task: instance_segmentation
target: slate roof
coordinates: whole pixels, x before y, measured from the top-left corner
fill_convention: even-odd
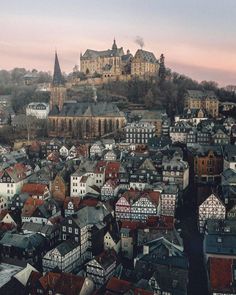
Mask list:
[[[214,91],[210,91],[204,90],[206,91],[198,90],[187,90],[186,93],[188,97],[201,99],[210,98],[217,98],[216,93],[215,95]]]
[[[135,54],[134,56],[134,60],[137,59],[141,59],[146,62],[153,63],[157,63],[158,61],[153,53],[142,49],[138,49]]]
[[[4,244],[19,248],[27,250],[31,250],[35,248],[42,247],[43,247],[45,243],[45,239],[42,235],[35,233],[37,234],[23,234],[11,232],[6,232],[0,242],[1,245],[5,245]]]
[[[78,247],[78,243],[77,243],[73,240],[67,240],[58,245],[55,249],[59,250],[57,251],[62,255],[60,256],[64,256],[68,253],[71,252],[74,248]],[[52,249],[51,251],[53,251]]]
[[[53,75],[53,79],[52,84],[55,86],[64,85],[64,81],[65,82],[63,77],[61,71],[58,58],[57,53],[56,51],[55,56],[54,71]]]
[[[72,103],[64,103],[64,104],[61,111],[57,110],[59,109],[54,109],[50,112],[49,116],[57,116],[78,117],[87,117],[94,116],[99,117],[99,116],[103,117],[105,116],[114,117],[112,116],[119,117],[124,117],[124,113],[120,111],[116,105],[112,103],[108,102],[76,102]]]

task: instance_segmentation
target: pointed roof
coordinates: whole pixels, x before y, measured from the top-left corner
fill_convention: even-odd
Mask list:
[[[60,67],[58,58],[57,53],[56,51],[55,53],[55,59],[54,68],[53,81],[53,85],[64,85],[64,79],[62,75]]]
[[[117,50],[117,47],[115,37],[114,39],[112,47],[112,50]]]

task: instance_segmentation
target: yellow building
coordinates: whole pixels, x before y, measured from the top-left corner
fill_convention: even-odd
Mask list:
[[[131,64],[131,75],[136,76],[154,75],[158,73],[159,69],[159,63],[155,56],[152,52],[146,51],[142,49],[138,49],[137,52],[136,52]]]
[[[115,39],[111,49],[100,51],[95,50],[87,49],[84,54],[80,56],[80,71],[88,76],[92,76],[95,74],[100,74],[106,77],[118,76],[122,74],[129,74],[129,65],[132,59],[132,53],[131,55],[128,49],[127,54],[124,54],[123,47],[119,48],[118,49]]]
[[[219,113],[219,100],[215,93],[212,91],[191,90],[188,90],[185,96],[184,104],[184,108],[192,110],[193,109],[204,109],[208,114],[209,115],[213,117],[218,117]]]

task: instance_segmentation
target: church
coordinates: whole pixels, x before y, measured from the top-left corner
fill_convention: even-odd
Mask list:
[[[48,136],[53,137],[68,137],[82,139],[93,139],[98,138],[108,133],[112,133],[119,129],[124,127],[126,123],[126,119],[124,113],[120,111],[115,104],[108,102],[83,102],[67,100],[67,93],[66,84],[61,71],[57,54],[56,52],[55,56],[54,73],[51,87],[50,110],[48,117]]]

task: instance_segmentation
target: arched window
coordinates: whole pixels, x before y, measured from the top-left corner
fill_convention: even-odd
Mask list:
[[[119,129],[119,120],[117,118],[116,123],[116,129]]]
[[[102,133],[101,126],[101,121],[99,118],[98,123],[98,133],[100,137],[101,135],[101,131]]]

